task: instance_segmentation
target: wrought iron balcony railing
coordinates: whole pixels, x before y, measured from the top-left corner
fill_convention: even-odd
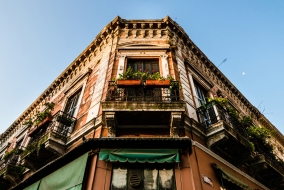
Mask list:
[[[108,90],[106,96],[106,101],[164,101],[162,102],[177,101],[182,100],[182,98],[179,89],[179,82],[175,81],[170,83],[173,85],[168,88],[158,88],[153,87],[149,88],[143,85],[140,85],[136,87],[126,88],[118,88],[115,82],[116,81],[109,81],[109,85]]]
[[[214,101],[211,102],[206,104],[202,106],[197,109],[197,113],[199,121],[202,127],[202,132],[203,130],[206,134],[208,130],[209,132],[211,127],[215,124],[220,121],[224,122],[229,128],[237,134],[238,134],[238,138],[240,138],[244,139],[248,142],[250,141],[247,135],[248,135],[246,131],[246,127],[241,124],[238,120],[231,115],[229,114],[229,110],[228,110]],[[265,147],[263,147],[260,145],[256,144],[255,151],[256,155],[262,155],[264,156],[264,160],[262,160],[272,166],[275,170],[284,175],[284,161],[283,161],[274,154],[273,153],[269,153],[265,151]]]
[[[245,134],[245,127],[235,118],[229,114],[228,110],[220,105],[214,101],[211,102],[206,104],[202,106],[197,109],[197,113],[199,120],[199,121],[203,127],[207,129],[211,127],[211,126],[219,121],[223,121],[224,122],[236,132],[242,135],[243,137]]]
[[[62,137],[67,137],[71,132],[71,127],[75,122],[76,120],[77,119],[61,111],[58,111],[57,113],[53,115],[52,121],[45,126],[41,127],[42,128],[38,130],[38,132],[33,135],[31,140],[29,144],[40,139],[48,133],[51,132],[56,134]]]
[[[7,172],[18,174],[20,174],[24,169],[23,167],[19,166],[18,162],[20,153],[21,153],[21,149],[15,148],[6,154],[2,160],[0,160],[0,175],[1,175]]]

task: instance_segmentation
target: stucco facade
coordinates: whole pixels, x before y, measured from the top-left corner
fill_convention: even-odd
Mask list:
[[[283,151],[284,137],[242,94],[191,40],[179,25],[168,16],[158,20],[127,20],[117,17],[102,29],[95,39],[51,84],[15,121],[0,137],[0,156],[1,160],[0,179],[1,189],[152,189],[204,190],[219,189],[284,189],[283,177],[284,173]],[[134,71],[153,74],[158,71],[162,77],[172,79],[169,86],[147,86],[146,79],[142,79],[137,86],[119,86],[117,79],[126,72],[131,64]],[[271,137],[261,141],[247,132],[253,126],[272,131]],[[273,149],[268,153],[262,146],[268,146]],[[249,118],[249,122],[244,123],[244,118]]]

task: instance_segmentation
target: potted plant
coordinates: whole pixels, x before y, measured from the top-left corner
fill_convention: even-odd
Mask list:
[[[133,72],[133,70],[130,66],[126,71],[121,74],[119,74],[119,78],[117,80],[117,87],[120,88],[129,87],[133,87],[141,85],[141,79],[139,78],[137,78],[137,74]]]
[[[154,72],[156,71],[152,70],[152,74],[150,75],[149,76],[145,81],[145,87],[149,87],[162,88],[166,88],[170,87],[170,83],[171,83],[170,79],[166,78],[161,76],[159,72]]]
[[[47,102],[46,104],[45,102],[46,109],[44,111],[40,112],[39,111],[36,115],[35,121],[34,119],[33,125],[34,127],[29,131],[28,135],[31,136],[42,127],[40,126],[42,126],[48,122],[50,122],[52,119],[51,111],[54,109],[54,105],[56,105],[52,102]]]

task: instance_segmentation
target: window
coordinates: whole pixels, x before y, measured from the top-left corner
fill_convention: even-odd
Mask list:
[[[78,106],[78,102],[82,89],[79,90],[68,99],[65,109],[65,113],[72,117],[72,115],[73,117]]]
[[[195,88],[196,92],[196,96],[198,97],[196,97],[198,100],[199,105],[197,106],[200,106],[204,104],[206,104],[206,98],[205,100],[206,95],[205,97],[206,93],[206,90],[201,86],[195,82],[194,83]]]
[[[165,189],[170,190],[176,190],[176,187],[173,167],[169,163],[168,165],[160,164],[150,164],[146,165],[144,164],[129,164],[127,165],[114,165],[113,168],[111,187],[111,190],[161,190]]]
[[[132,67],[133,71],[135,72],[141,69],[141,71],[149,71],[150,74],[154,69],[155,72],[159,72],[159,60],[157,59],[128,59],[128,61],[127,68]]]

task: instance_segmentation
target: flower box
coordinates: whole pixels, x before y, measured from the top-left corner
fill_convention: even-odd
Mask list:
[[[141,85],[141,80],[139,79],[128,79],[126,80],[117,80],[117,87],[120,88],[127,88],[136,87]]]
[[[170,84],[170,80],[153,80],[147,79],[145,82],[145,87],[160,88],[169,88]]]
[[[46,124],[52,121],[52,116],[47,116],[46,118],[37,125],[31,129],[30,130],[28,134],[28,136],[32,136],[38,131]]]

